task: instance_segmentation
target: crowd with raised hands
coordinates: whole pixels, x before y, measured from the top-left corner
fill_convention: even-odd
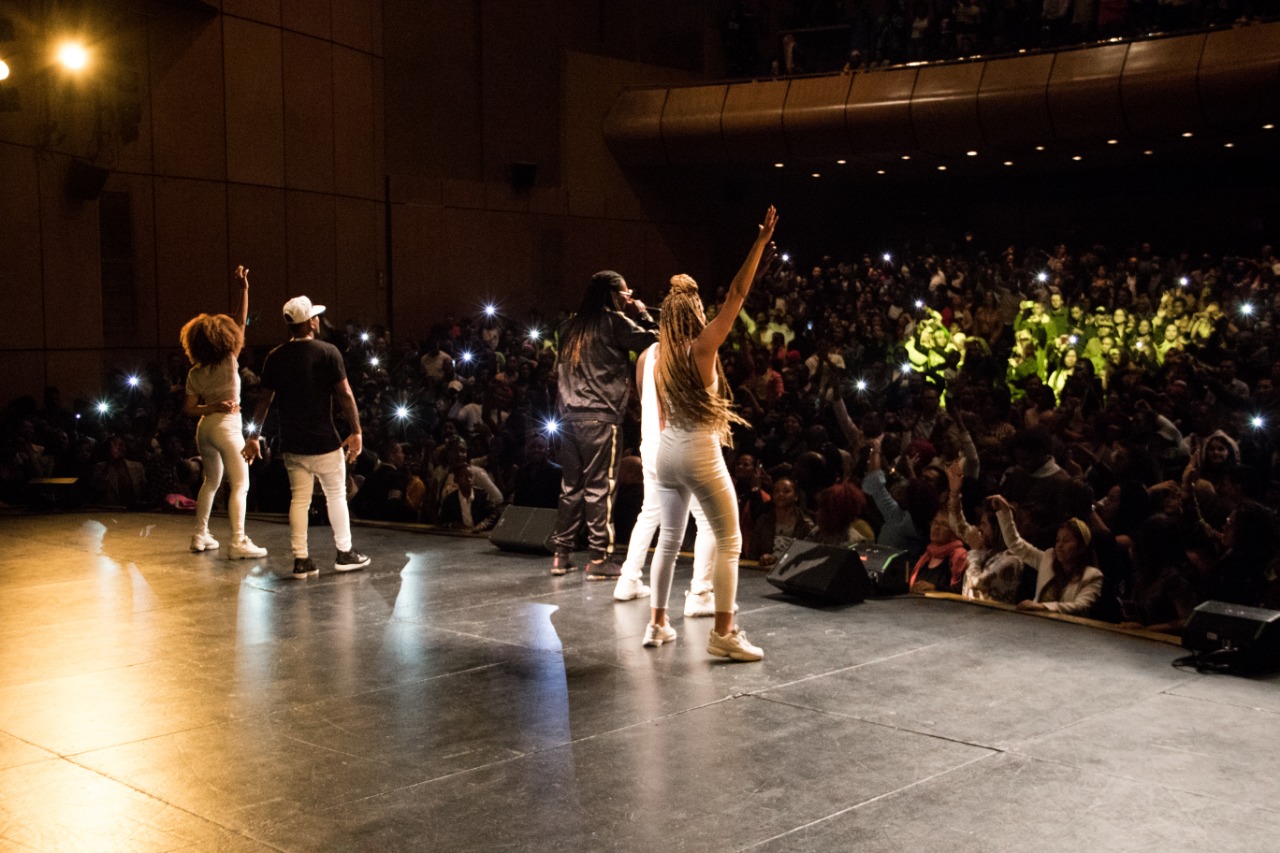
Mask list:
[[[1159,252],[1145,243],[1117,252],[1100,246],[978,252],[968,240],[960,250],[834,254],[803,263],[780,256],[763,269],[720,354],[738,414],[729,461],[740,513],[744,557],[768,566],[797,538],[849,545],[872,540],[908,552],[914,587],[1172,631],[1202,599],[1276,605],[1276,453],[1280,261],[1267,246],[1248,257]],[[559,493],[556,366],[559,316],[509,317],[499,305],[467,317],[446,316],[415,339],[354,323],[319,330],[342,351],[364,429],[364,451],[347,472],[352,515],[485,532],[508,504],[554,507]],[[112,374],[102,399],[64,407],[52,388],[43,404],[21,399],[7,409],[0,474],[4,502],[31,502],[33,479],[66,474],[83,502],[154,506],[198,498],[201,468],[191,419],[182,414],[186,361],[180,355],[146,371]],[[262,463],[252,467],[249,511],[285,512],[289,505],[289,480],[272,449],[275,424],[245,424],[262,433]],[[624,458],[616,498],[619,542],[625,540],[627,507],[639,507],[640,464]],[[264,349],[247,348],[239,358],[243,412],[251,412]],[[633,393],[621,444],[633,458],[639,446],[639,404]],[[708,292],[708,310],[724,300]]]

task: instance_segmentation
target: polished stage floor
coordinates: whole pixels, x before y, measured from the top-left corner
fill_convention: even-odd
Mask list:
[[[312,530],[313,556],[324,557],[320,578],[291,580],[286,525],[251,521],[250,534],[273,553],[258,564],[187,553],[189,519],[164,515],[89,513],[0,519],[0,850],[191,851],[485,850],[1040,851],[1280,850],[1280,681],[1204,676],[1173,669],[1174,646],[945,601],[900,598],[824,610],[781,600],[757,570],[743,570],[740,622],[767,653],[762,664],[718,663],[704,653],[710,619],[674,620],[680,641],[658,649],[641,649],[647,602],[612,603],[611,584],[547,576],[546,559],[501,553],[484,540],[359,527],[355,544],[375,559],[368,571],[334,575],[329,530]],[[684,563],[675,595],[688,586]]]

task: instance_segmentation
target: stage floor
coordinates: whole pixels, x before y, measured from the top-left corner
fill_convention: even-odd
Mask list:
[[[704,653],[711,619],[673,619],[680,640],[658,649],[641,648],[648,602],[613,603],[610,583],[547,576],[548,559],[501,553],[484,540],[357,527],[355,545],[375,559],[364,572],[334,575],[330,530],[312,529],[320,577],[293,581],[286,525],[251,520],[250,533],[272,556],[254,563],[188,553],[189,516],[87,513],[0,519],[0,850],[245,851],[429,850],[1102,851],[1271,851],[1280,845],[1280,681],[1198,675],[1173,669],[1174,646],[952,602],[903,598],[840,608],[810,608],[778,598],[759,571],[743,569],[740,623],[767,654],[763,663],[720,663]],[[672,600],[677,615],[690,572],[683,560]]]

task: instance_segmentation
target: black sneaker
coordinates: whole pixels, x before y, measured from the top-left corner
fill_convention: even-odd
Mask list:
[[[312,575],[318,575],[319,571],[318,569],[310,558],[295,558],[292,576],[297,579],[303,579]]]
[[[589,580],[616,580],[622,576],[622,568],[620,564],[610,559],[599,561],[592,560],[587,564],[585,577]]]
[[[339,572],[343,572],[359,570],[366,566],[371,562],[370,558],[351,549],[345,552],[338,551],[335,561],[334,569]]]
[[[553,562],[550,571],[551,576],[563,576],[568,572],[576,568],[572,562],[570,553],[556,553],[553,557]]]

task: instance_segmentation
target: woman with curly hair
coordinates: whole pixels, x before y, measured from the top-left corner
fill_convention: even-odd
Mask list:
[[[715,603],[714,622],[706,649],[710,655],[741,661],[760,661],[764,655],[733,622],[742,536],[734,487],[721,448],[731,444],[730,425],[743,420],[733,411],[728,385],[718,355],[745,301],[777,221],[776,210],[770,206],[748,254],[715,318],[708,323],[695,280],[685,274],[674,276],[660,315],[660,345],[654,374],[662,429],[656,469],[661,510],[661,532],[651,571],[651,618],[643,644],[650,647],[676,640],[676,633],[667,622],[667,608],[677,554],[685,529],[691,497],[696,495],[716,541],[712,573]]]
[[[245,511],[249,482],[248,464],[242,454],[245,443],[239,404],[240,388],[238,356],[243,346],[248,307],[248,269],[238,265],[235,273],[241,292],[238,316],[200,314],[186,323],[180,333],[181,345],[193,366],[187,375],[183,410],[188,416],[200,418],[195,433],[204,473],[197,500],[196,529],[190,545],[193,552],[218,549],[220,543],[209,533],[208,524],[213,502],[225,471],[231,486],[228,509],[232,538],[229,554],[230,559],[255,559],[267,556],[267,550],[257,546],[245,534]]]

